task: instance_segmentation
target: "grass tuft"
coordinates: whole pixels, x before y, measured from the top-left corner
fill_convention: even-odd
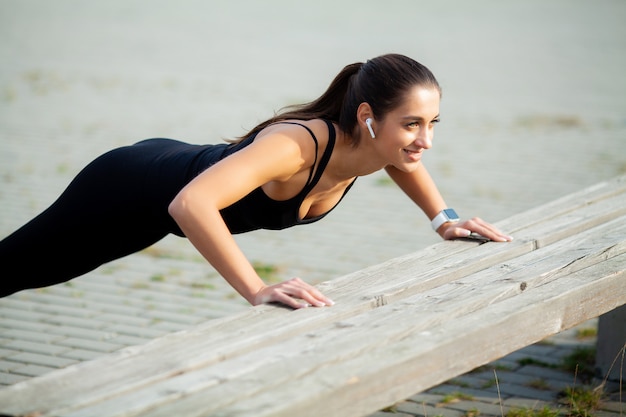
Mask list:
[[[600,408],[604,393],[601,385],[597,388],[581,387],[567,387],[562,394],[562,399],[569,409],[567,416],[570,417],[593,417],[596,411]]]
[[[597,328],[589,327],[591,328],[584,328],[578,329],[576,333],[576,337],[578,340],[582,340],[591,339],[597,337]]]
[[[481,414],[480,410],[476,408],[472,408],[468,410],[461,416],[464,417],[479,417]]]
[[[564,358],[562,362],[561,369],[576,374],[579,379],[584,383],[590,383],[595,375],[595,362],[596,350],[592,347],[583,347],[576,349],[569,355]]]
[[[464,400],[470,401],[474,399],[474,397],[468,394],[463,393],[458,391],[456,391],[449,394],[445,395],[441,401],[442,404],[448,404],[458,402]]]
[[[253,268],[262,279],[268,282],[280,282],[281,280],[280,274],[281,270],[279,266],[271,264],[264,263],[259,261],[253,261],[252,264]]]
[[[560,411],[556,409],[553,409],[547,406],[545,406],[538,410],[527,408],[520,408],[512,409],[507,412],[506,417],[556,417],[560,415]]]
[[[527,383],[527,386],[536,389],[541,390],[545,390],[547,391],[552,389],[545,379],[541,378],[537,378]]]

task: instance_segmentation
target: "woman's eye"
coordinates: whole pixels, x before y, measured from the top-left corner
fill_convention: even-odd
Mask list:
[[[414,128],[419,126],[418,122],[412,122],[408,124],[407,123],[407,127]]]

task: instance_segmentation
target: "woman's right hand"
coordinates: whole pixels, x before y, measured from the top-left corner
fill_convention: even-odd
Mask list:
[[[330,306],[335,305],[333,301],[325,296],[313,286],[305,282],[299,278],[293,278],[281,283],[261,288],[256,294],[252,305],[257,305],[266,303],[275,302],[283,304],[296,309],[312,306],[319,307]]]
[[[282,192],[286,197],[302,189],[316,158],[316,148],[305,128],[282,125],[262,133],[249,145],[209,167],[192,180],[174,197],[168,208],[168,212],[188,239],[204,257],[229,284],[252,305],[270,302],[279,302],[294,308],[299,308],[311,305],[333,305],[331,301],[310,285],[295,279],[273,286],[267,286],[258,275],[239,247],[219,210],[230,206],[265,184],[269,184],[273,187],[282,184]]]

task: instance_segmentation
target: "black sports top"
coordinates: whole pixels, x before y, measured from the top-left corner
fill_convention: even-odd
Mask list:
[[[219,210],[230,232],[234,234],[260,229],[280,230],[297,225],[315,222],[327,215],[332,209],[325,213],[316,217],[301,219],[299,213],[302,202],[319,181],[330,159],[335,145],[336,133],[332,122],[326,121],[329,131],[329,141],[318,163],[318,140],[312,131],[305,125],[294,122],[279,122],[302,126],[309,132],[315,143],[316,155],[307,182],[301,191],[291,199],[281,201],[270,198],[260,186],[234,204],[221,210]],[[156,167],[149,175],[155,175],[159,177],[161,201],[157,205],[169,204],[178,191],[196,176],[213,164],[244,148],[254,141],[256,134],[234,144],[201,145],[192,145],[165,139],[153,139],[140,142],[135,145],[157,146],[161,148],[158,159],[165,164],[156,163]],[[182,231],[168,215],[168,228],[170,232],[183,237]],[[353,180],[341,196],[340,201],[354,184]],[[178,172],[173,172],[172,166],[178,166]],[[163,193],[165,187],[169,192]]]
[[[266,195],[261,186],[239,201],[221,211],[222,216],[232,233],[238,233],[261,228],[265,229],[278,230],[297,225],[311,223],[324,217],[328,212],[316,217],[301,219],[299,212],[302,202],[319,181],[330,159],[335,145],[336,133],[332,122],[326,121],[329,131],[329,141],[320,159],[319,164],[317,162],[318,140],[312,131],[305,125],[293,122],[281,122],[283,123],[296,124],[305,128],[310,134],[315,142],[316,156],[306,184],[300,192],[291,199],[280,201],[272,199]],[[228,149],[226,153],[230,154],[246,146],[253,141],[254,136],[244,141],[241,145]],[[354,182],[354,180],[345,190],[340,200],[343,198]]]

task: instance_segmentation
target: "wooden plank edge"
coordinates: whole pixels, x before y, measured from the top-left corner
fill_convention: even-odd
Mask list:
[[[513,297],[567,276],[606,260],[626,253],[626,242],[617,245],[609,242],[581,252],[589,253],[573,262],[557,260],[550,251],[561,252],[560,248],[548,248],[542,256],[543,261],[554,265],[547,267],[540,266],[534,259],[521,260],[518,266],[512,265],[513,271],[502,276],[499,284],[502,290],[482,285],[480,281],[474,281],[469,284],[481,290],[473,293],[474,300],[463,300],[462,311],[455,312],[454,301],[447,304],[428,294],[412,300],[413,305],[403,305],[402,312],[382,309],[375,310],[343,323],[344,327],[365,329],[372,325],[372,332],[364,341],[349,335],[336,333],[337,329],[316,329],[313,334],[297,337],[280,347],[289,352],[293,352],[296,357],[290,359],[288,354],[277,354],[283,363],[279,365],[272,359],[278,356],[272,349],[256,352],[257,356],[245,358],[253,366],[247,370],[248,374],[269,374],[274,367],[294,365],[299,361],[297,346],[307,343],[307,339],[314,336],[316,345],[330,350],[323,360],[329,362],[310,365],[314,369],[341,362],[344,358],[364,354],[370,349],[389,342],[402,339],[412,332],[442,325],[446,321],[460,319],[468,308],[485,308],[495,302],[502,303]],[[312,370],[304,369],[290,373],[273,372],[274,378],[262,388],[255,387],[254,379],[250,379],[239,369],[239,377],[229,380],[226,374],[221,377],[217,368],[206,371],[214,378],[213,382],[200,371],[197,377],[193,375],[181,375],[177,381],[171,380],[147,388],[142,392],[129,393],[110,402],[99,403],[93,408],[106,411],[109,416],[124,416],[132,403],[134,407],[137,401],[144,401],[149,407],[162,405],[199,392],[202,401],[209,401],[216,407],[221,403],[230,403],[245,399],[264,389],[271,390],[273,386],[289,383],[283,378],[298,378],[299,372],[308,373]],[[418,327],[412,325],[406,330],[401,326],[390,329],[386,322],[401,323],[403,316],[420,317],[422,322],[427,314],[434,318]],[[358,345],[352,354],[335,344],[346,338],[343,343]],[[619,241],[623,235],[621,231],[616,230],[612,239]],[[228,383],[233,389],[228,391],[229,387],[216,387],[222,383]],[[238,378],[249,379],[245,384],[239,384]],[[94,409],[85,409],[86,415],[93,413]],[[337,357],[333,356],[333,350],[342,353]],[[523,262],[530,263],[529,268],[523,268]],[[169,397],[157,394],[168,391]],[[269,358],[264,365],[262,361],[265,355]],[[490,275],[481,281],[488,281],[492,279]],[[384,335],[375,329],[385,329]],[[520,283],[524,283],[524,290],[520,290]],[[437,288],[437,294],[444,290]],[[375,339],[371,343],[366,339]],[[460,288],[456,291],[467,291]]]
[[[90,391],[91,394],[97,397],[81,396],[81,401],[87,402],[99,400],[103,397],[118,395],[122,389],[126,390],[135,389],[169,377],[173,375],[191,371],[203,366],[243,354],[253,348],[258,349],[264,347],[250,342],[250,333],[247,337],[233,338],[226,353],[220,353],[220,349],[216,349],[212,341],[207,342],[203,330],[194,333],[184,332],[180,334],[182,345],[178,345],[181,353],[192,359],[180,363],[173,351],[171,362],[165,361],[160,363],[160,371],[154,367],[154,362],[147,361],[145,370],[128,367],[135,370],[130,377],[122,372],[113,380],[104,378],[100,381],[90,381],[86,386],[83,380],[67,373],[74,371],[74,375],[90,372],[88,363],[77,364],[74,368],[68,368],[43,376],[41,383],[36,379],[11,387],[17,390],[24,385],[47,385],[46,378],[54,379],[57,389],[54,398],[63,400],[62,392],[76,390],[80,392]],[[274,334],[284,339],[292,337],[312,325],[319,326],[332,321],[339,321],[357,314],[357,310],[351,308],[343,314],[337,314],[337,308],[335,307],[324,314],[317,314],[295,322],[288,317],[289,325],[280,326],[280,331],[275,330]],[[156,349],[155,359],[164,360],[159,352],[159,346],[149,344],[140,349],[130,348],[111,357],[108,365],[102,362],[108,359],[96,360],[92,367],[96,369],[109,366],[120,366],[125,369],[124,363],[136,363],[136,356],[149,356],[151,347]],[[175,336],[171,335],[161,339],[164,345],[172,351],[177,347],[170,345]],[[56,401],[45,396],[37,396],[46,404],[53,405]],[[269,334],[265,346],[278,341]],[[465,266],[464,274],[472,273],[476,270]],[[73,388],[67,381],[76,377]],[[124,380],[126,384],[120,385],[118,380]],[[367,311],[367,308],[360,308],[358,312]],[[14,393],[6,394],[15,398]],[[227,331],[232,332],[232,328],[228,327]],[[425,291],[424,283],[420,283]],[[434,287],[432,282],[428,288]],[[71,395],[67,398],[77,398]],[[230,324],[232,320],[225,320]],[[411,295],[405,291],[406,296]],[[0,398],[4,395],[0,392]]]
[[[245,416],[255,409],[254,415],[261,417],[340,415],[347,417],[363,416],[408,397],[535,342],[611,310],[626,303],[626,293],[618,291],[626,274],[622,271],[604,270],[606,276],[590,282],[588,278],[589,270],[582,270],[569,278],[578,282],[572,285],[547,285],[543,289],[542,309],[529,304],[521,297],[510,303],[498,303],[489,308],[490,316],[499,318],[497,325],[485,325],[468,318],[450,322],[431,334],[416,334],[401,341],[393,348],[386,348],[337,365],[331,378],[327,369],[320,369],[306,378],[311,384],[295,381],[282,389],[247,400],[242,400],[218,412],[212,412],[211,416]],[[141,414],[145,417],[165,416],[160,411]],[[604,263],[591,268],[601,273]],[[201,416],[202,412],[188,413],[188,417]],[[389,358],[393,358],[393,364],[380,365]],[[533,324],[521,332],[520,324]],[[506,340],[506,343],[493,343],[494,337],[498,340]]]
[[[626,193],[626,175],[620,175],[605,181],[595,184],[573,193],[558,198],[507,218],[496,223],[497,226],[514,234],[518,231],[518,228],[527,228],[532,226],[547,219],[555,219],[571,211],[590,205],[594,205],[607,199],[611,199],[622,194]],[[551,214],[547,217],[546,212]]]

